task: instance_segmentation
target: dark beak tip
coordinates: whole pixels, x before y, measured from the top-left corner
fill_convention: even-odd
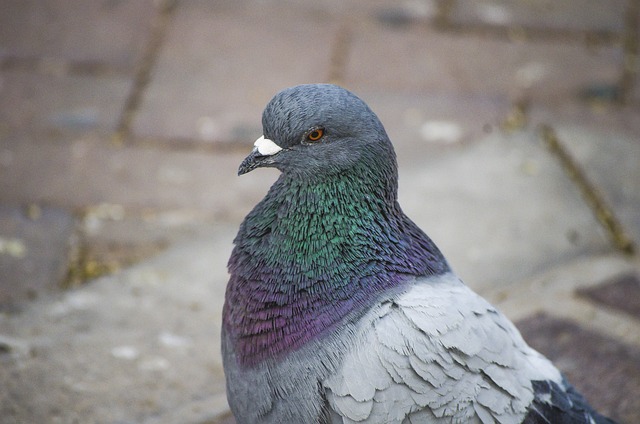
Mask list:
[[[251,171],[252,169],[247,163],[246,165],[244,160],[239,167],[237,173],[238,176],[241,176]]]
[[[256,151],[253,151],[243,160],[238,169],[237,175],[240,176],[245,174],[260,166],[259,158],[263,156]]]

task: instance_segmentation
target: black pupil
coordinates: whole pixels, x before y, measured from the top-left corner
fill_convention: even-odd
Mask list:
[[[313,140],[315,140],[319,139],[321,134],[319,130],[315,130],[310,134],[310,138]]]

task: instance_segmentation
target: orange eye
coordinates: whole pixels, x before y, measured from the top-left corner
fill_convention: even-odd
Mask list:
[[[307,135],[307,139],[311,141],[317,141],[323,137],[324,133],[324,129],[320,128],[317,128],[312,131]]]

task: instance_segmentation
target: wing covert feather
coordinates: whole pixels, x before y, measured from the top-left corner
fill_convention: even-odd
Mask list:
[[[324,381],[329,405],[348,422],[379,423],[519,423],[533,398],[532,380],[541,379],[557,381],[561,378],[558,371],[549,362],[526,345],[513,325],[499,312],[486,301],[465,286],[454,276],[444,276],[445,281],[427,280],[394,299],[383,302],[382,311],[375,311],[363,319],[362,332],[356,336],[355,347],[347,354],[338,372]]]

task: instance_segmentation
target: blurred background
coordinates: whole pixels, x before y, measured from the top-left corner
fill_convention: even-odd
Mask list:
[[[313,0],[0,0],[0,392],[0,423],[230,423],[219,351],[220,317],[227,277],[226,264],[239,223],[277,177],[277,171],[263,169],[238,178],[235,170],[261,133],[261,109],[278,90],[300,83],[333,82],[355,92],[379,115],[395,145],[400,168],[400,202],[406,212],[435,240],[463,279],[512,318],[533,346],[550,357],[601,411],[625,423],[640,422],[640,260],[640,96],[639,75],[640,1],[634,0]]]

